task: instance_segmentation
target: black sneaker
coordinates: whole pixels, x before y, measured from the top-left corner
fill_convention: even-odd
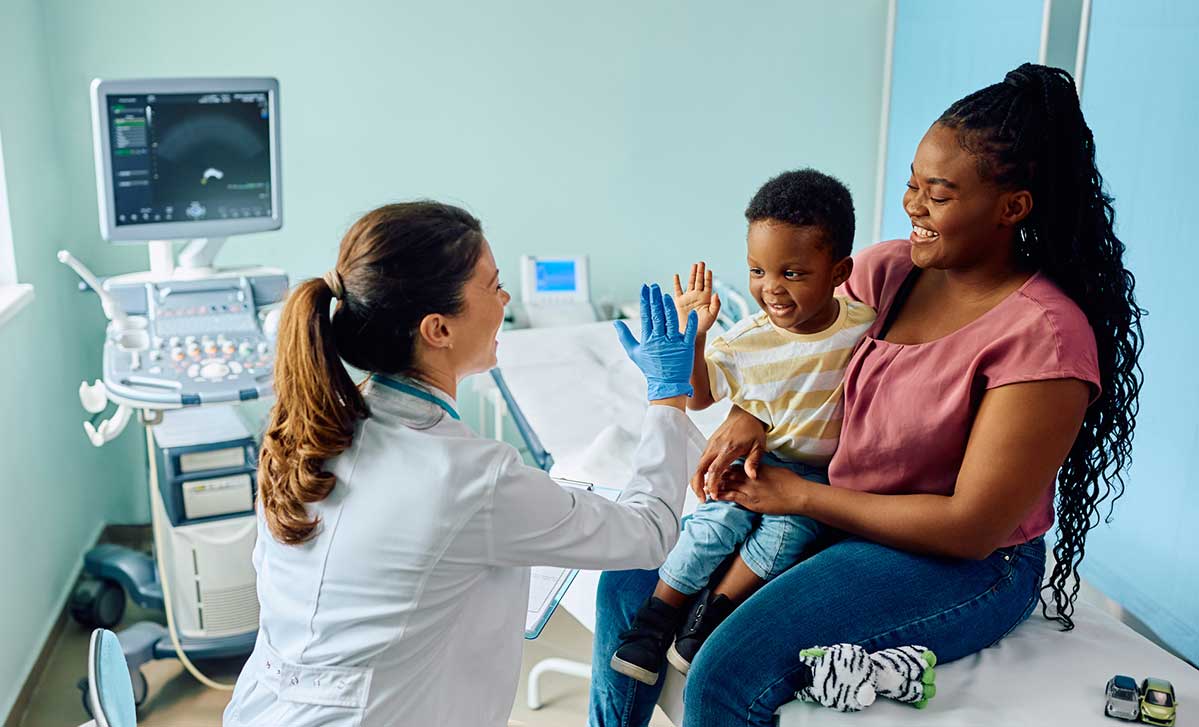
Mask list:
[[[652,687],[657,682],[664,657],[682,615],[681,609],[674,607],[653,596],[635,614],[631,627],[620,635],[621,642],[610,662],[611,669]]]
[[[688,673],[691,663],[708,637],[735,609],[735,604],[723,594],[712,596],[710,592],[705,590],[696,599],[686,620],[675,641],[668,651],[667,658],[671,665],[684,675]]]

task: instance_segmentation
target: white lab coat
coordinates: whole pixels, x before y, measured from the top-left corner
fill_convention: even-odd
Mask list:
[[[259,637],[223,717],[226,727],[333,725],[348,727],[398,725],[421,727],[482,727],[507,724],[518,681],[531,565],[551,565],[597,570],[658,567],[677,538],[687,479],[686,451],[700,436],[685,414],[670,407],[649,407],[633,466],[634,474],[617,503],[590,492],[562,489],[545,472],[523,465],[517,452],[502,442],[481,438],[433,404],[372,381],[364,390],[372,415],[361,422],[349,449],[326,465],[338,480],[329,498],[309,508],[321,521],[316,537],[301,546],[286,546],[272,538],[261,517],[254,557],[261,614]],[[444,392],[433,392],[453,409],[454,403]]]

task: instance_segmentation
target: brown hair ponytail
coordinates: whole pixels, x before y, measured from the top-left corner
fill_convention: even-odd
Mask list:
[[[462,287],[471,276],[484,247],[480,223],[462,209],[433,202],[390,204],[367,213],[350,228],[341,243],[333,280],[340,280],[339,302],[331,319],[328,312],[335,293],[321,277],[304,281],[290,293],[280,320],[274,378],[276,398],[262,445],[258,476],[259,494],[268,527],[275,538],[286,544],[300,544],[313,537],[319,523],[305,507],[329,496],[336,478],[324,469],[324,463],[350,447],[357,422],[369,415],[369,407],[341,361],[367,373],[412,374],[419,323],[430,313],[457,315],[463,308]]]
[[[259,467],[259,490],[268,527],[278,540],[291,545],[307,541],[318,523],[307,514],[305,504],[325,499],[334,487],[335,476],[323,470],[323,463],[349,446],[357,420],[367,415],[366,404],[335,351],[328,312],[333,295],[324,279],[311,279],[299,285],[289,296],[280,320],[274,383],[277,399],[263,443]]]

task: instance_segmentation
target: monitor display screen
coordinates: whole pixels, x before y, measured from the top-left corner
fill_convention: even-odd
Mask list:
[[[106,94],[114,208],[112,223],[118,226],[272,217],[271,125],[268,90],[227,92],[134,94]]]
[[[575,260],[543,261],[538,260],[535,264],[536,272],[536,291],[541,292],[574,292],[577,287]]]

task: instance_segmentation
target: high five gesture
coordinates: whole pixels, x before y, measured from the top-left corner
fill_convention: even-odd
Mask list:
[[[698,318],[698,333],[706,333],[715,323],[721,307],[719,296],[714,292],[712,272],[706,268],[706,263],[702,262],[692,264],[686,291],[682,288],[680,276],[676,274],[674,278],[675,302],[678,309],[678,317],[680,321],[685,320],[689,312],[696,311]]]

